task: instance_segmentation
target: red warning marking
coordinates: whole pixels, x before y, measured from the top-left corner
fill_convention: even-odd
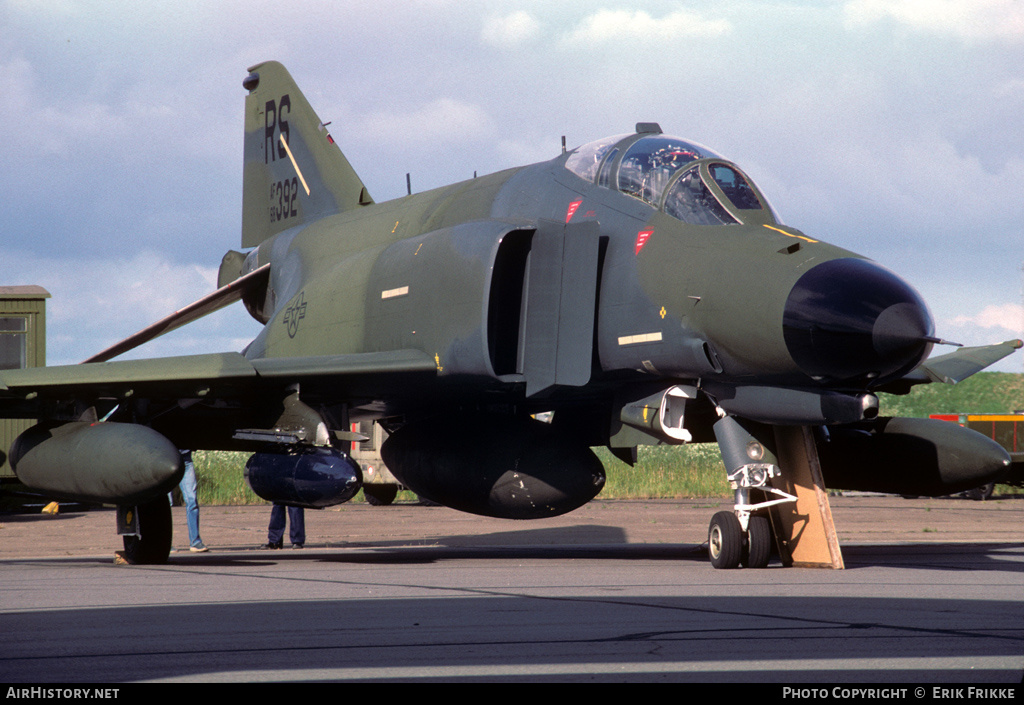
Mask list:
[[[565,222],[568,223],[571,219],[580,206],[583,200],[577,200],[569,204],[568,208]]]
[[[639,254],[640,251],[644,246],[649,239],[653,234],[653,230],[647,230],[638,232],[635,248],[635,254]]]

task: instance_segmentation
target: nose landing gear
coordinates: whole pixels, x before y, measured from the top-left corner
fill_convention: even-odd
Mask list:
[[[709,526],[708,539],[709,557],[713,566],[719,569],[733,569],[742,565],[748,568],[764,568],[768,564],[772,549],[771,525],[764,513],[768,508],[779,504],[796,502],[796,497],[772,486],[770,481],[780,473],[777,459],[764,442],[753,435],[750,429],[759,431],[763,439],[770,435],[752,424],[749,430],[732,417],[724,416],[714,427],[729,474],[728,478],[735,495],[734,512],[724,511],[715,514]],[[751,489],[762,501],[751,503]]]

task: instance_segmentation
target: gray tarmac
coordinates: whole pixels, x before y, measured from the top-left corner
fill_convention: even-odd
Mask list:
[[[0,515],[0,681],[10,684],[156,682],[404,681],[715,682],[775,684],[774,689],[808,683],[1020,684],[1024,670],[1024,498],[1005,497],[983,502],[949,498],[911,500],[882,495],[833,496],[831,503],[847,569],[785,569],[775,560],[764,570],[715,571],[706,559],[706,527],[712,513],[729,505],[708,500],[596,501],[564,517],[527,522],[486,519],[436,507],[402,504],[385,507],[352,504],[306,514],[307,547],[274,551],[259,548],[265,541],[269,507],[202,507],[201,532],[210,553],[188,553],[183,509],[174,508],[175,552],[164,566],[121,566],[112,559],[121,546],[110,510]]]

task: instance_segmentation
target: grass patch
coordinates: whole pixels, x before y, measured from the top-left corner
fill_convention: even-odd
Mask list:
[[[197,478],[197,498],[200,506],[229,505],[254,505],[269,504],[253,492],[244,477],[244,466],[250,454],[239,452],[197,450],[193,452],[193,461]]]
[[[606,485],[599,496],[603,498],[628,498],[632,499],[663,498],[721,497],[731,495],[723,462],[716,444],[697,444],[681,446],[639,446],[637,464],[631,467],[615,458],[607,449],[599,448],[594,450],[605,465],[607,477]]]

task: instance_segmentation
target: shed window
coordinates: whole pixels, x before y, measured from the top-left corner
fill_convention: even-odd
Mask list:
[[[27,367],[27,335],[28,331],[27,318],[23,316],[0,317],[0,370],[7,369],[19,369]]]

